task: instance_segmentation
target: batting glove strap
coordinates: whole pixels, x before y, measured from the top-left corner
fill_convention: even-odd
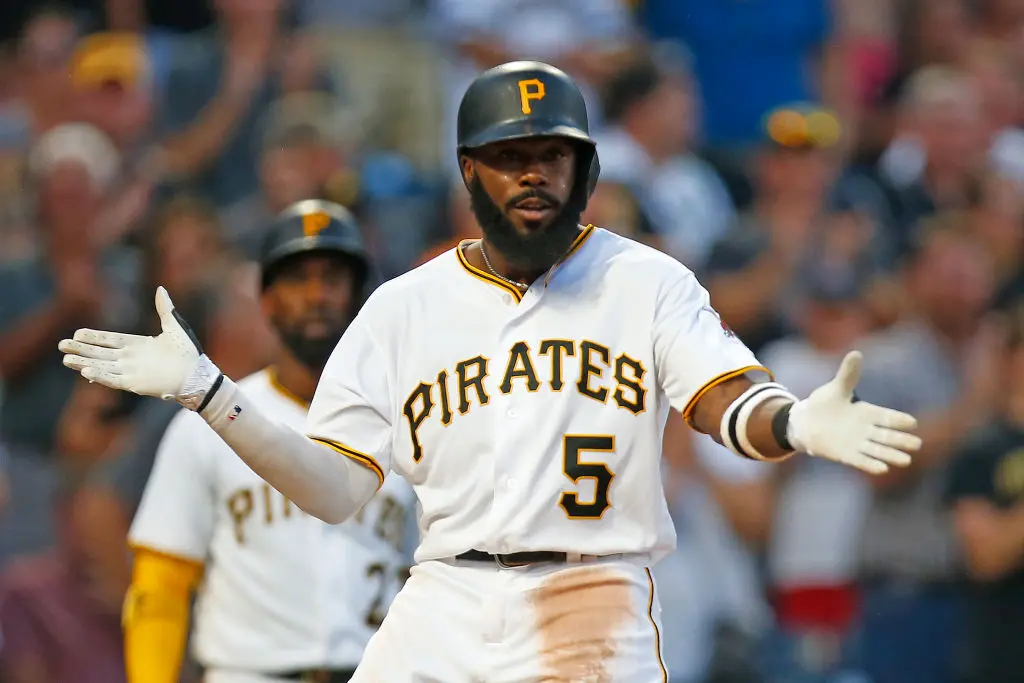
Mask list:
[[[202,412],[209,404],[224,381],[224,375],[216,365],[204,353],[198,359],[192,371],[185,380],[179,393],[174,397],[178,403],[187,408],[196,412]]]

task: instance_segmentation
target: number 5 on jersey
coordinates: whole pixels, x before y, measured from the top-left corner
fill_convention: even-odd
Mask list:
[[[600,519],[611,505],[609,498],[609,489],[615,474],[602,462],[586,461],[585,454],[589,452],[613,453],[615,446],[614,436],[604,435],[565,435],[563,442],[563,472],[568,479],[578,486],[581,481],[591,479],[595,482],[594,496],[592,502],[581,502],[578,491],[567,491],[562,494],[559,504],[570,519]]]

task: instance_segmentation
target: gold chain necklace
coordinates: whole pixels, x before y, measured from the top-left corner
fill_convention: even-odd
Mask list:
[[[480,244],[480,252],[487,267],[494,276],[511,285],[520,290],[525,290],[529,288],[529,284],[515,281],[500,274],[496,271],[490,262],[485,250],[483,241],[481,239]]]

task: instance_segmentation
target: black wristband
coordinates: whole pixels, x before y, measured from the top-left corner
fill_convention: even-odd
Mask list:
[[[772,418],[771,425],[772,434],[779,446],[788,452],[795,450],[790,442],[788,438],[788,430],[789,414],[794,403],[791,402],[786,404],[778,410]]]
[[[210,403],[213,397],[223,383],[224,375],[222,372],[216,379],[196,411],[197,413],[201,413],[204,408]]]

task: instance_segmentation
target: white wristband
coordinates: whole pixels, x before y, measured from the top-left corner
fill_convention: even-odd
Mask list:
[[[780,384],[772,382],[755,384],[738,397],[726,410],[723,416],[720,428],[722,443],[731,450],[744,457],[756,460],[767,460],[772,459],[759,452],[750,441],[747,428],[749,419],[756,409],[767,401],[778,398],[785,398],[795,402],[797,398]]]

